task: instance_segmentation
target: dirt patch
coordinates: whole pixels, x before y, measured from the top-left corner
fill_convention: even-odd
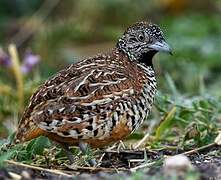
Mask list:
[[[136,171],[142,168],[142,177],[157,176],[163,176],[162,165],[163,160],[165,156],[175,155],[177,151],[176,152],[172,151],[165,150],[157,151],[141,151],[127,150],[123,150],[119,152],[115,151],[106,151],[103,157],[99,167],[94,168],[90,167],[79,167],[61,166],[60,169],[49,169],[33,166],[23,164],[12,161],[8,161],[7,169],[1,169],[1,177],[12,177],[13,175],[17,175],[23,178],[29,179],[27,178],[35,179],[39,178],[54,179],[72,179],[73,176],[79,179],[111,179],[119,177],[124,178],[131,176]],[[221,178],[221,156],[219,156],[221,152],[220,146],[214,145],[203,148],[196,151],[190,151],[190,153],[185,152],[189,158],[192,164],[199,173],[200,175],[200,179],[214,179]]]

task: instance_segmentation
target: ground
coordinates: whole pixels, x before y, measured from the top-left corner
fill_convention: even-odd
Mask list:
[[[34,159],[32,163],[28,165],[24,163],[20,163],[13,160],[6,161],[7,165],[6,168],[1,169],[1,176],[23,177],[35,179],[39,178],[56,179],[72,179],[73,177],[77,179],[85,179],[89,178],[96,179],[117,179],[121,178],[134,179],[141,178],[143,179],[148,178],[157,179],[160,177],[164,179],[168,178],[163,169],[163,163],[165,158],[179,154],[185,154],[190,160],[195,170],[186,171],[178,177],[179,171],[177,171],[177,176],[178,180],[181,177],[188,179],[216,179],[221,178],[221,148],[217,144],[213,143],[208,145],[185,152],[179,149],[173,150],[164,149],[160,150],[132,150],[126,149],[102,150],[96,151],[95,156],[99,163],[98,167],[89,167],[85,161],[83,166],[70,166],[65,159],[58,161],[54,159],[48,160],[48,163],[43,165],[41,157]],[[58,149],[55,147],[50,149],[46,152],[54,154]],[[77,161],[82,160],[80,157]],[[47,163],[47,160],[43,161]],[[174,178],[176,175],[174,172]]]

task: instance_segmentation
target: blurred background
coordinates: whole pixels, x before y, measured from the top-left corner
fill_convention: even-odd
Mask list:
[[[81,59],[100,52],[104,52],[114,47],[118,39],[128,26],[138,21],[151,21],[159,25],[162,29],[165,35],[166,40],[173,48],[174,55],[170,56],[162,54],[158,54],[155,58],[154,63],[157,75],[158,83],[158,88],[162,94],[177,95],[188,97],[194,97],[207,95],[219,98],[221,97],[221,25],[220,21],[221,15],[221,0],[139,0],[135,1],[131,0],[64,0],[0,0],[0,137],[5,137],[13,131],[15,122],[20,118],[21,114],[31,95],[41,83],[56,72],[64,67]],[[12,61],[13,54],[7,49],[11,43],[15,44],[17,48],[19,60],[19,65]]]

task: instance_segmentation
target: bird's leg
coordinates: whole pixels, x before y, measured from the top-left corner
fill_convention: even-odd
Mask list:
[[[86,155],[88,151],[89,149],[90,151],[90,148],[88,144],[83,142],[80,142],[79,145],[79,147],[82,152],[82,153]],[[97,164],[95,159],[89,159],[88,161],[91,166],[96,166],[96,164]]]
[[[61,144],[61,146],[65,153],[67,157],[70,162],[71,165],[74,164],[74,158],[73,154],[72,154],[70,149],[68,145],[66,144]]]

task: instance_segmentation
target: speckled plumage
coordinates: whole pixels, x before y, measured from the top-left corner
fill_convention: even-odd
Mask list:
[[[123,36],[119,40],[116,47],[110,52],[105,54],[99,54],[91,58],[85,59],[62,70],[45,82],[32,96],[29,104],[19,124],[15,142],[24,142],[39,136],[44,135],[57,142],[72,145],[78,145],[81,141],[89,144],[93,147],[101,147],[122,139],[138,128],[150,112],[156,90],[156,81],[152,63],[152,57],[159,49],[150,47],[160,41],[165,45],[163,34],[157,26],[150,23],[141,22],[134,25],[127,29]],[[169,51],[167,46],[165,50]]]

